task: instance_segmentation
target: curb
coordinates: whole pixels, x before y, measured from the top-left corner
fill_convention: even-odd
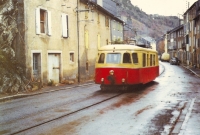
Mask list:
[[[189,70],[198,77],[200,78],[200,75],[199,75],[195,72],[189,68],[183,65],[180,65],[183,67]]]
[[[95,84],[91,81],[87,82],[89,83],[78,84],[70,87],[64,87],[57,89],[47,91],[39,92],[28,94],[19,94],[11,96],[7,96],[7,97],[0,98],[0,102],[3,102],[8,101],[14,99],[22,98],[30,96],[35,96],[36,95],[48,93],[53,92],[60,90],[72,89],[73,88],[85,86],[93,84]],[[159,76],[164,73],[165,69],[165,68],[160,62],[159,65],[161,65],[163,67],[163,71],[159,74]]]
[[[55,92],[59,90],[63,90],[70,89],[78,87],[87,86],[88,85],[95,84],[93,82],[89,82],[89,83],[82,84],[78,84],[70,87],[71,86],[67,87],[64,87],[64,86],[61,88],[52,90],[48,90],[46,91],[33,93],[27,94],[19,94],[11,96],[7,96],[7,97],[0,98],[0,102],[3,102],[8,101],[14,99],[22,98],[26,97],[33,96],[37,95],[42,94],[53,92]]]

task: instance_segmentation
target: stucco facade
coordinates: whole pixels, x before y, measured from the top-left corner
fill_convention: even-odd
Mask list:
[[[79,51],[80,65],[79,69],[80,73],[80,81],[91,79],[93,79],[94,76],[95,60],[96,57],[98,52],[98,48],[104,45],[110,44],[109,43],[111,39],[110,36],[110,18],[108,15],[101,12],[97,9],[93,8],[92,10],[90,6],[95,7],[91,4],[92,5],[87,5],[84,3],[80,2],[79,5],[78,10],[79,18],[78,16],[79,34]],[[87,12],[80,12],[83,10],[87,10],[88,9],[91,11]]]
[[[14,0],[21,4],[15,7],[21,9],[17,17],[20,21],[19,22],[19,29],[23,34],[18,36],[15,40],[15,51],[18,52],[19,59],[23,58],[23,62],[26,68],[27,77],[33,80],[39,80],[46,85],[52,79],[56,84],[64,80],[85,81],[93,79],[94,75],[95,61],[98,51],[98,47],[109,44],[111,41],[111,36],[110,21],[114,16],[100,8],[96,8],[99,6],[92,3],[85,3],[84,1],[74,0],[55,0],[57,1],[49,0]],[[17,46],[19,40],[20,42],[20,38],[24,40],[23,45]]]
[[[64,79],[76,79],[77,73],[77,41],[77,36],[76,17],[76,13],[72,10],[76,8],[76,3],[71,2],[67,1],[52,1],[36,0],[32,1],[28,0],[24,0],[24,5],[25,38],[26,52],[26,58],[27,74],[33,79],[40,79],[46,83],[50,81],[50,79],[55,81],[57,83]],[[68,36],[64,36],[63,33],[64,27],[62,23],[62,15],[65,15],[68,27],[68,32]],[[73,53],[73,60],[70,60],[70,53]]]

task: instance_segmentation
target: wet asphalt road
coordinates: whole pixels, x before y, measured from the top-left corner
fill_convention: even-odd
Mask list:
[[[191,73],[180,66],[171,65],[168,63],[162,62],[165,67],[165,72],[154,81],[148,84],[138,87],[136,87],[129,91],[119,92],[112,91],[104,92],[99,91],[99,85],[93,85],[77,88],[38,95],[14,100],[0,104],[0,134],[10,134],[14,133],[23,134],[52,134],[75,135],[160,135],[173,134],[196,135],[200,135],[200,126],[198,126],[200,121],[200,79],[195,76]],[[29,129],[22,132],[18,132],[25,129]]]

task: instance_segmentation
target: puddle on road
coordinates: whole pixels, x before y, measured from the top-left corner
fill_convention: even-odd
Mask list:
[[[152,109],[154,107],[151,105],[147,106],[146,107],[142,109],[137,111],[135,114],[135,116],[137,116],[146,110]]]
[[[164,130],[164,127],[168,125],[169,124],[171,119],[173,116],[172,114],[173,110],[171,109],[167,110],[169,109],[165,109],[164,111],[153,118],[149,124],[148,130],[148,134],[156,135],[160,135]],[[170,131],[166,131],[164,132],[168,132]]]
[[[103,109],[98,113],[103,114],[107,111],[110,110],[114,110],[116,108],[120,108],[120,107],[129,105],[135,102],[136,101],[137,101],[147,95],[151,92],[155,90],[155,86],[156,88],[158,83],[153,81],[154,82],[151,82],[147,84],[141,86],[140,89],[134,90],[130,90],[126,92],[124,93],[126,93],[125,97],[124,97],[117,102],[113,104],[112,105],[107,107]]]
[[[57,126],[46,133],[44,134],[54,134],[63,135],[70,134],[68,135],[73,134],[77,131],[78,128],[76,127],[78,127],[86,121],[88,121],[89,117],[90,116],[85,116],[81,118],[74,121],[72,121],[66,124],[60,125],[62,126]]]

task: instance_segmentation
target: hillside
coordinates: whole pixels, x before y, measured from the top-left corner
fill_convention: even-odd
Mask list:
[[[138,7],[133,5],[130,0],[112,0],[117,3],[117,16],[120,16],[122,20],[123,20],[131,27],[135,30],[136,30],[138,35],[146,35],[150,36],[154,38],[157,38],[163,35],[166,31],[170,30],[179,25],[179,21],[178,17],[174,16],[164,16],[158,15],[159,13],[155,15],[149,14],[147,14]]]

